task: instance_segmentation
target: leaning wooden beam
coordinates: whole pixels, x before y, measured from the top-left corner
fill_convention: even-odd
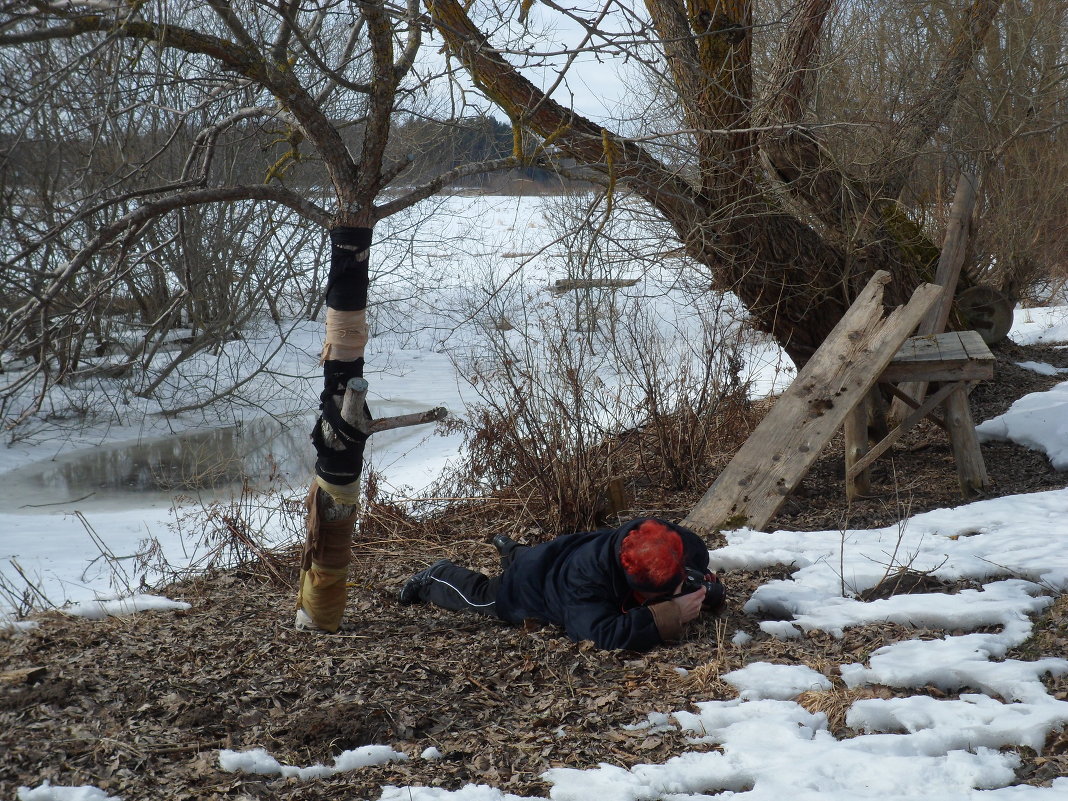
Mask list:
[[[943,333],[948,322],[960,274],[966,254],[971,217],[975,201],[975,175],[963,171],[959,177],[939,259],[934,282],[943,288],[938,302],[921,321],[917,331],[917,336],[926,336]],[[899,388],[918,403],[922,403],[927,390],[927,382],[908,382]],[[893,419],[902,419],[907,411],[902,401],[898,399],[892,404],[889,416]]]
[[[718,529],[745,526],[763,530],[788,495],[798,486],[816,458],[855,407],[864,399],[902,344],[937,299],[940,287],[930,284],[921,285],[906,305],[883,317],[883,295],[890,273],[878,271],[824,342],[697,505],[682,523],[705,534]]]

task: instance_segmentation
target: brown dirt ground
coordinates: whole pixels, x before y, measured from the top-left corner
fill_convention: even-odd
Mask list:
[[[803,703],[828,713],[835,735],[847,738],[843,712],[859,693],[843,688],[836,669],[894,641],[944,634],[887,624],[854,629],[838,640],[819,631],[789,643],[768,638],[739,607],[759,584],[788,574],[784,567],[726,576],[733,603],[723,619],[695,623],[683,644],[644,655],[604,651],[570,641],[548,626],[530,631],[434,609],[398,605],[395,591],[409,574],[443,555],[492,570],[496,555],[486,542],[499,524],[522,533],[505,509],[441,539],[416,526],[406,537],[356,542],[348,616],[356,625],[353,633],[327,638],[293,631],[293,553],[280,562],[281,582],[259,564],[191,579],[163,588],[168,596],[191,603],[189,612],[143,614],[94,622],[53,612],[41,614],[39,628],[26,634],[0,633],[0,671],[40,665],[48,670],[36,684],[0,684],[0,797],[11,798],[19,785],[94,785],[126,799],[191,798],[378,798],[382,784],[458,787],[483,782],[520,795],[548,796],[541,774],[549,767],[662,762],[689,747],[678,732],[649,734],[622,728],[652,713],[691,708],[695,701],[735,697],[719,674],[754,661],[807,664],[835,681],[832,692],[806,694]],[[887,525],[911,513],[960,503],[951,453],[939,428],[920,426],[875,467],[876,496],[845,506],[840,443],[833,443],[773,523],[780,528],[812,530]],[[217,749],[263,747],[285,764],[309,765],[363,744],[388,744],[413,756],[408,762],[359,770],[316,782],[227,773],[218,768]],[[971,396],[976,420],[998,414],[1020,396],[1056,382],[1015,366],[1013,361],[1036,360],[1068,367],[1068,349],[999,347],[996,380],[980,385]],[[1010,444],[987,444],[982,447],[993,482],[991,497],[1068,486],[1068,475],[1052,471],[1045,456]],[[1015,657],[1029,659],[1068,652],[1068,597],[1060,597]],[[1052,735],[1041,755],[1024,749],[1019,781],[1041,785],[1068,773],[1068,732]],[[629,516],[649,512],[681,519],[696,497],[662,494],[640,498]],[[1047,682],[1057,698],[1068,699],[1068,678]],[[754,636],[745,646],[729,645],[729,635],[740,628]],[[430,762],[417,756],[432,745],[444,758]],[[921,579],[896,591],[931,589]],[[889,695],[891,689],[866,689],[870,695]]]

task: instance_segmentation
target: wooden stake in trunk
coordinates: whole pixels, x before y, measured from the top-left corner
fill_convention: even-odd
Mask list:
[[[326,335],[321,361],[325,376],[319,416],[311,436],[317,452],[316,474],[307,498],[306,541],[302,556],[296,620],[297,628],[332,633],[340,629],[347,597],[346,583],[352,535],[359,509],[359,483],[367,438],[376,431],[444,419],[447,411],[440,407],[425,413],[372,421],[366,402],[369,385],[363,377],[364,351],[369,336],[366,321],[371,228],[339,227],[331,230],[331,266],[326,289]]]

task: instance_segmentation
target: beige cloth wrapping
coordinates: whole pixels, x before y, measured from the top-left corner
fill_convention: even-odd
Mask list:
[[[366,310],[342,311],[327,307],[326,328],[323,350],[320,359],[321,363],[327,360],[352,361],[363,357],[366,345],[369,337],[366,320]]]

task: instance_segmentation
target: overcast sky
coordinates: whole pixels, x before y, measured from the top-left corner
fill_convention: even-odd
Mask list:
[[[609,121],[618,116],[621,103],[625,103],[628,91],[620,78],[627,69],[620,60],[607,55],[580,54],[568,67],[565,78],[552,94],[553,99],[595,121]],[[554,54],[577,47],[582,41],[584,31],[581,26],[558,13],[535,3],[531,10],[523,40],[524,45],[539,53]],[[557,80],[561,69],[566,62],[566,55],[550,55],[545,66],[521,68],[521,73],[539,88],[549,90]],[[441,58],[438,48],[440,37],[434,35],[424,55],[435,61]],[[516,33],[524,32],[523,26],[513,19],[510,24],[496,23]],[[520,56],[510,54],[505,57],[513,64],[519,65],[523,62]],[[491,41],[499,46],[506,36],[491,34]],[[504,119],[504,113],[494,107],[489,113],[499,119]],[[468,90],[472,84],[463,76],[456,76]],[[473,20],[479,25],[480,20],[476,15]]]

